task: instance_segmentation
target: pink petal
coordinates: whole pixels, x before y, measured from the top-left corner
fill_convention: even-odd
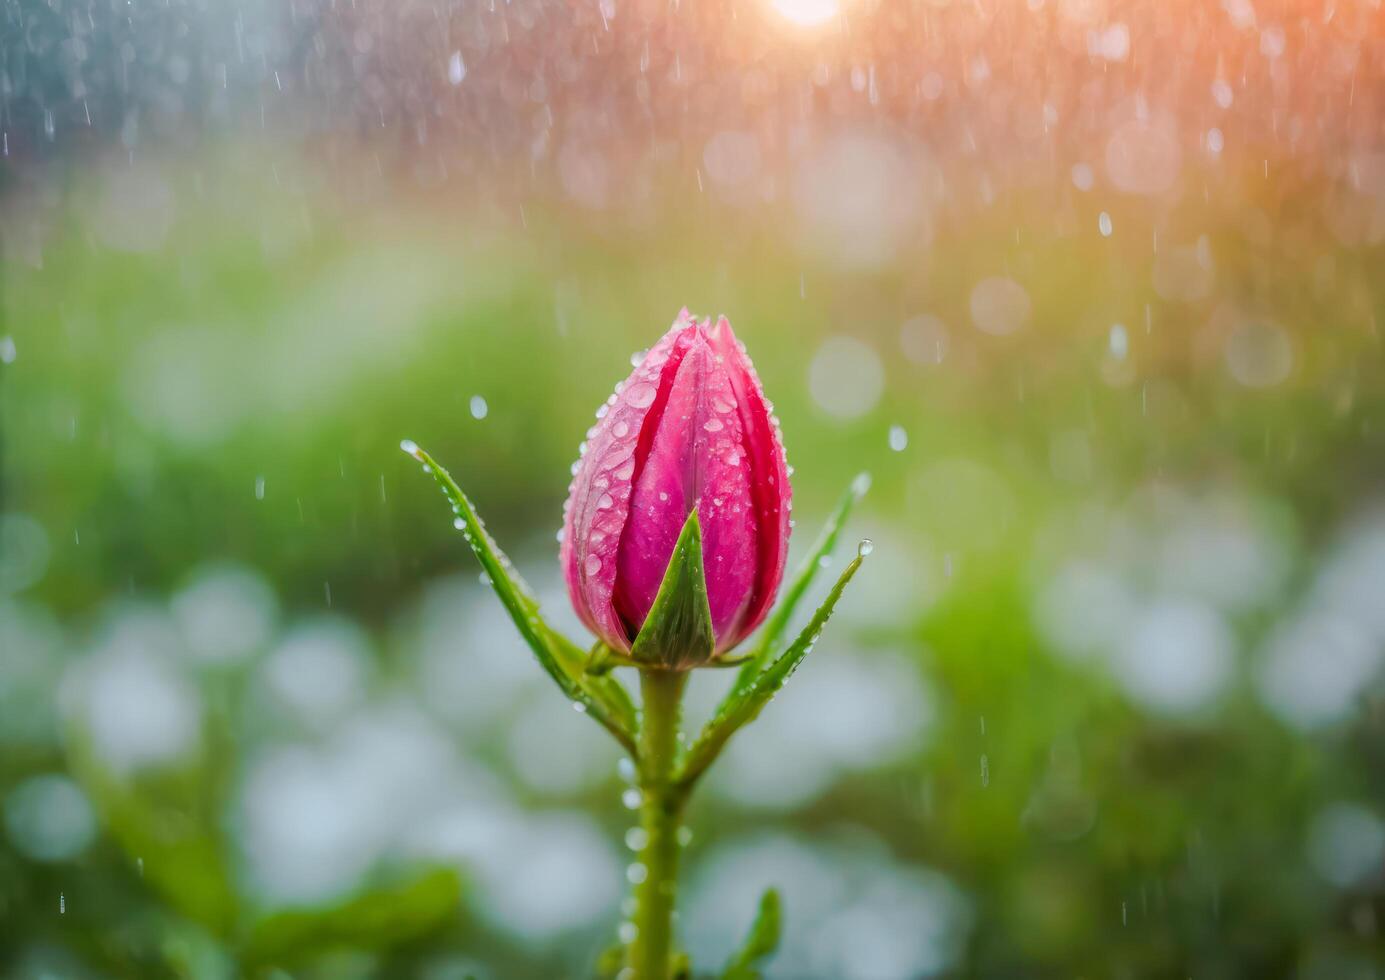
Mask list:
[[[590,431],[571,486],[564,516],[564,533],[560,556],[572,604],[586,625],[613,647],[628,651],[630,635],[613,605],[619,543],[628,517],[632,483],[637,466],[636,449],[648,415],[661,403],[661,393],[667,391],[695,332],[695,324],[685,308],[673,326],[649,352],[608,405],[608,410]]]
[[[756,526],[758,530],[755,583],[743,617],[733,635],[722,639],[722,649],[729,648],[751,633],[765,618],[773,602],[784,573],[790,532],[791,488],[782,437],[753,365],[735,337],[729,322],[722,316],[710,333],[711,345],[725,360],[739,415],[749,469],[754,475],[751,486]]]
[[[678,369],[656,428],[647,435],[648,451],[638,469],[630,512],[619,554],[615,606],[630,629],[638,630],[651,608],[687,514],[697,507],[702,534],[704,563],[714,631],[720,638],[742,618],[756,578],[755,515],[751,505],[750,476],[742,447],[740,422],[726,365],[709,346],[706,323],[699,324]]]

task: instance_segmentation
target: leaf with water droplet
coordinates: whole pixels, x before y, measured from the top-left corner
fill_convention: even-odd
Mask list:
[[[692,785],[715,759],[731,736],[747,723],[753,720],[784,684],[814,646],[843,591],[866,557],[859,552],[843,571],[809,622],[784,652],[765,668],[754,675],[745,687],[740,686],[741,676],[737,677],[737,685],[723,700],[716,713],[706,725],[686,755],[677,775],[677,781],[686,788]],[[743,673],[756,667],[754,662],[741,669]]]
[[[644,623],[635,639],[630,654],[632,660],[669,669],[685,669],[706,663],[714,653],[715,640],[706,585],[701,544],[701,528],[695,508],[685,522],[667,567],[658,593]]]
[[[413,442],[406,440],[400,447],[421,463],[442,489],[462,525],[466,539],[488,578],[490,585],[505,607],[519,632],[533,651],[540,664],[570,700],[581,705],[587,714],[605,727],[629,752],[636,753],[635,734],[637,725],[634,705],[624,687],[614,675],[586,674],[587,654],[548,625],[540,615],[538,602],[530,589],[489,534],[471,502],[449,473]]]
[[[775,653],[775,645],[787,626],[804,594],[808,591],[818,571],[835,546],[840,532],[855,505],[870,488],[870,476],[863,471],[854,478],[851,485],[843,495],[795,573],[792,581],[781,597],[779,603],[757,637],[746,662],[723,703],[742,693],[764,669]]]
[[[779,947],[781,932],[781,904],[777,889],[769,888],[762,895],[754,921],[741,947],[730,959],[721,980],[759,980],[762,976],[760,968],[762,962],[771,956]]]

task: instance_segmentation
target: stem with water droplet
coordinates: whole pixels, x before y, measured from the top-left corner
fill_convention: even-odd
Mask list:
[[[636,931],[627,951],[628,976],[633,980],[668,980],[673,947],[673,920],[680,844],[678,838],[687,791],[675,781],[681,699],[687,677],[686,672],[651,669],[641,670],[642,716],[638,776],[641,799],[640,820],[645,837],[637,866],[643,871],[633,877],[635,906],[632,921]]]

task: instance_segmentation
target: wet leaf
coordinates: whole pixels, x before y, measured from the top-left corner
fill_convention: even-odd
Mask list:
[[[695,509],[687,518],[671,556],[657,596],[631,650],[631,658],[639,663],[654,665],[669,669],[684,669],[706,663],[714,653],[715,641],[704,571],[699,520]]]
[[[732,956],[723,974],[723,980],[758,980],[761,976],[759,965],[777,950],[781,933],[781,910],[779,894],[775,888],[768,888],[762,896],[755,919],[740,949]]]
[[[867,551],[863,546],[841,574],[807,625],[790,646],[745,688],[724,700],[714,717],[709,721],[688,753],[678,776],[678,781],[687,787],[697,780],[716,757],[733,734],[755,718],[812,649],[843,591],[860,566]]]
[[[414,443],[406,441],[400,445],[432,475],[449,501],[471,548],[486,574],[489,583],[541,665],[568,698],[607,729],[631,754],[635,753],[636,715],[632,700],[622,684],[612,675],[586,674],[587,655],[583,650],[547,625],[540,614],[539,605],[531,590],[489,534],[471,502],[446,470]]]
[[[741,693],[758,677],[775,653],[777,642],[823,564],[823,559],[832,552],[840,532],[857,502],[864,497],[870,486],[869,474],[862,472],[856,476],[825,523],[821,531],[796,571],[790,584],[781,597],[779,603],[756,638],[751,652],[726,697],[728,701]]]

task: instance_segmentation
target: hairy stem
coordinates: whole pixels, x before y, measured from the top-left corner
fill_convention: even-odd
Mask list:
[[[673,781],[677,762],[680,703],[687,676],[683,671],[641,670],[642,718],[640,741],[639,789],[642,795],[640,815],[644,841],[640,850],[635,879],[633,924],[636,931],[628,950],[627,964],[633,980],[668,980],[673,948],[673,925],[680,844],[678,838],[686,792]]]

